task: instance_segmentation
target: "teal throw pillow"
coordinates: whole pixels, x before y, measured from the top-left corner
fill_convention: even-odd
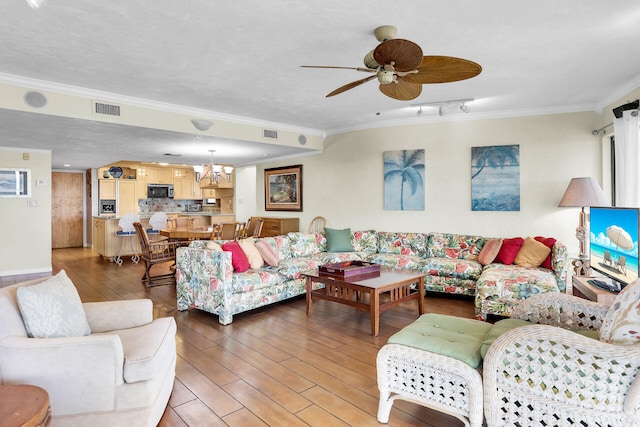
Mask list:
[[[31,338],[51,338],[85,336],[91,333],[91,331],[76,288],[62,269],[58,274],[45,281],[35,285],[20,287],[17,291],[17,300],[27,333]]]
[[[324,227],[325,234],[327,241],[327,252],[353,252],[354,250],[351,241],[351,232],[350,228],[340,230],[328,228]]]

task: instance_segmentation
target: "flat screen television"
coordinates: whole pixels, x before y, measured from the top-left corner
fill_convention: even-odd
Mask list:
[[[640,214],[640,209],[636,208],[601,207],[590,207],[590,265],[592,269],[617,282],[623,287],[630,283],[638,278],[638,241]]]

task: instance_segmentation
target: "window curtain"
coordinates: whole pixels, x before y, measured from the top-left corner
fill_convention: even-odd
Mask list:
[[[614,122],[615,146],[615,186],[616,196],[615,205],[621,207],[640,207],[640,123],[638,110],[629,110],[624,111],[621,118],[616,118]]]

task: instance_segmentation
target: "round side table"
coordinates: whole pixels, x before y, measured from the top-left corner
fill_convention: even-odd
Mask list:
[[[51,419],[51,411],[48,393],[43,389],[39,387],[30,385],[0,385],[0,419],[3,426],[11,427],[16,426],[33,427],[48,426]]]

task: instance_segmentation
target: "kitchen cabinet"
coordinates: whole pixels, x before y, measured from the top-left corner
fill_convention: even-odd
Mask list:
[[[146,167],[147,177],[147,182],[150,184],[174,184],[173,173],[173,168],[151,167]]]
[[[125,256],[131,256],[131,244],[138,255],[141,253],[140,245],[136,235],[122,237],[115,235],[119,228],[119,218],[109,218],[93,217],[93,249],[102,256],[113,261],[114,257],[118,255]],[[140,222],[148,224],[148,218]]]
[[[144,177],[139,177],[136,181],[136,195],[138,199],[147,199],[147,185],[148,185],[146,176]]]
[[[116,200],[116,188],[117,180],[108,180],[99,180],[99,199],[104,200]]]
[[[289,218],[267,217],[259,217],[264,220],[263,227],[261,232],[260,237],[270,237],[282,235],[286,234],[290,232],[295,232],[299,231],[299,218]]]
[[[174,168],[174,199],[198,200],[203,198],[198,184],[195,180],[195,174],[193,169],[181,168]]]
[[[137,213],[138,211],[137,182],[134,180],[119,180],[117,183],[117,208],[118,216],[121,217],[129,213]]]

